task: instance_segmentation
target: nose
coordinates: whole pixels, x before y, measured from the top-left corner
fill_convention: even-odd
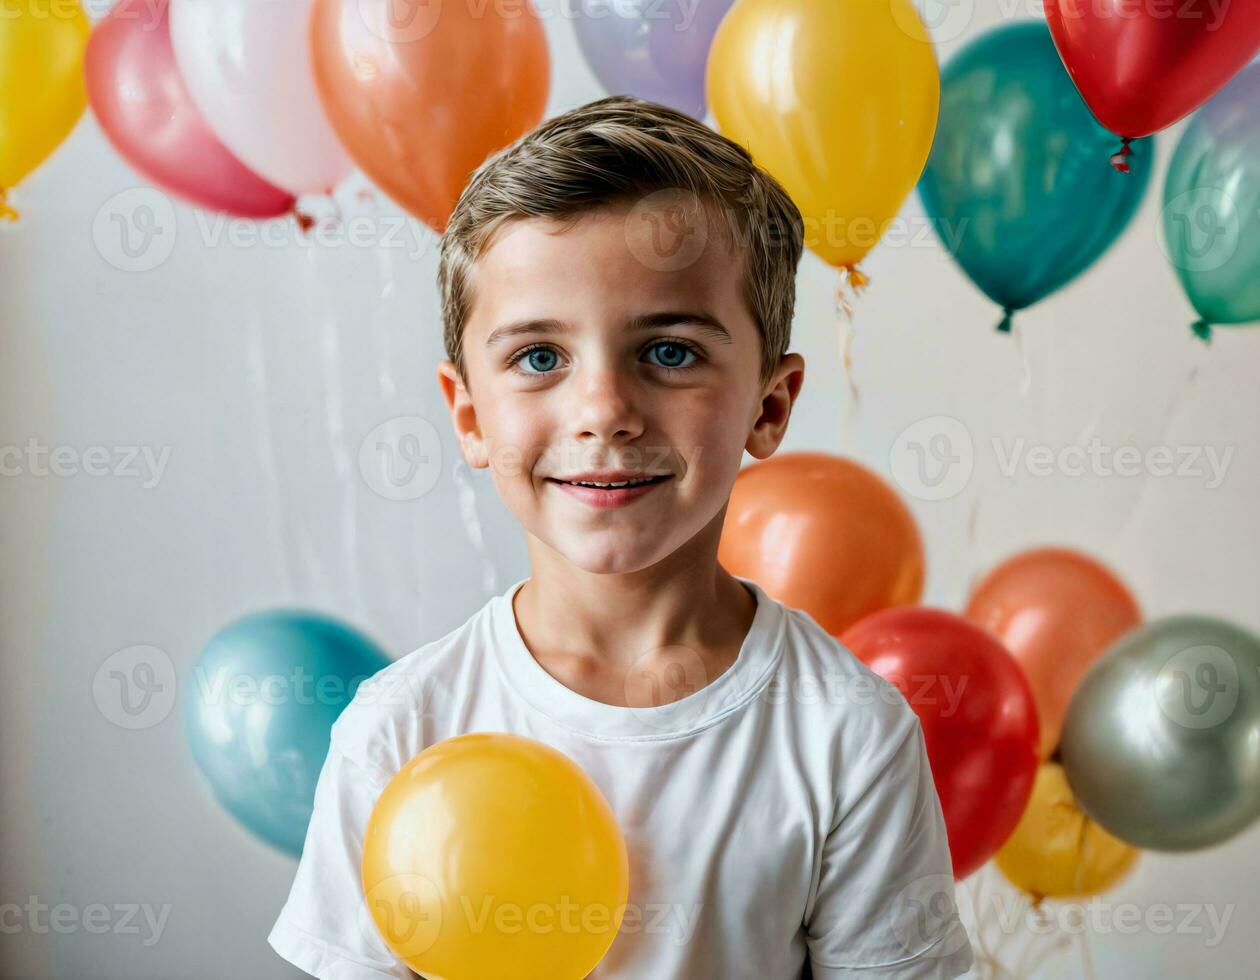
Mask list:
[[[575,401],[570,416],[574,421],[576,438],[586,442],[601,442],[624,441],[636,438],[645,430],[639,399],[639,386],[635,378],[626,374],[614,361],[610,361],[579,367],[577,383],[571,386]]]

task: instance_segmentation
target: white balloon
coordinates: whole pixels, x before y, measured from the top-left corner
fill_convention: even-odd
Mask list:
[[[293,194],[328,193],[350,173],[353,164],[327,120],[317,92],[310,59],[309,24],[313,0],[170,0],[170,31],[177,65],[195,104],[219,139],[252,171]]]

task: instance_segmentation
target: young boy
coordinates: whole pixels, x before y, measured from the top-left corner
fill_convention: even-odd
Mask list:
[[[374,803],[394,773],[428,745],[469,731],[507,731],[548,743],[570,756],[597,783],[618,817],[630,853],[630,897],[622,928],[592,977],[622,980],[765,980],[957,977],[972,965],[971,949],[955,908],[950,854],[918,720],[896,689],[876,677],[803,611],[782,606],[750,579],[732,576],[716,562],[728,497],[745,452],[764,460],[778,448],[803,379],[804,360],[788,348],[804,222],[784,190],[738,146],[688,116],[640,99],[611,96],[550,120],[489,160],[473,175],[443,235],[439,272],[447,354],[437,371],[465,460],[489,471],[506,505],[525,528],[532,571],[450,633],[382,670],[365,689],[407,691],[407,697],[356,698],[335,724],[293,890],[268,940],[280,955],[321,980],[409,978],[365,913],[360,878],[362,835]]]

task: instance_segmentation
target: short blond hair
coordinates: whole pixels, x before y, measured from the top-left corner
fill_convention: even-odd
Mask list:
[[[687,115],[663,105],[629,96],[610,96],[586,104],[545,122],[490,157],[472,174],[442,234],[438,275],[446,353],[467,386],[462,338],[472,304],[472,269],[499,229],[509,220],[540,217],[564,220],[580,217],[581,213],[631,202],[658,191],[682,190],[701,200],[745,249],[744,294],[761,337],[761,384],[767,382],[789,345],[795,301],[795,274],[803,249],[804,228],[801,214],[779,182],[755,164],[746,149]]]

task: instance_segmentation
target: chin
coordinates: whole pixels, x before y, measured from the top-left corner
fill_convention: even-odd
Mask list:
[[[627,544],[607,544],[596,548],[590,547],[590,542],[584,542],[575,547],[551,545],[573,565],[591,574],[625,574],[639,571],[656,563],[668,555],[668,550],[663,551],[658,540],[651,551],[644,551]]]

